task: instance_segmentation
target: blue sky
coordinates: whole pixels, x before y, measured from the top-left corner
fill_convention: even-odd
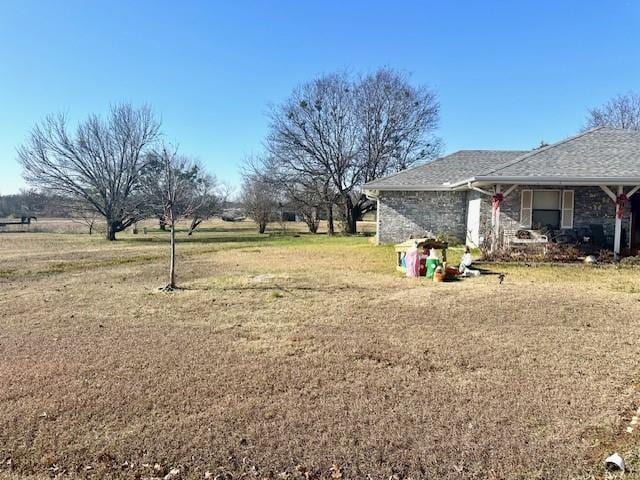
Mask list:
[[[11,193],[24,186],[14,152],[36,122],[48,113],[64,111],[77,121],[90,112],[105,112],[112,102],[150,103],[163,120],[163,132],[186,153],[199,157],[221,179],[239,183],[238,165],[246,155],[259,152],[267,125],[265,114],[268,104],[283,101],[294,86],[319,74],[337,70],[365,73],[384,65],[409,72],[416,84],[427,84],[438,92],[442,106],[441,134],[448,152],[468,148],[533,148],[543,139],[549,143],[576,132],[583,124],[587,107],[598,105],[617,93],[640,89],[640,1],[392,1],[200,1],[61,1],[0,0],[0,193]]]

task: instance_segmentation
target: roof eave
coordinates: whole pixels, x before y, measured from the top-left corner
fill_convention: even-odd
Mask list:
[[[442,184],[444,185],[434,186],[408,185],[386,186],[365,186],[363,189],[365,193],[369,192],[384,191],[452,191],[454,184],[448,185]]]
[[[483,185],[489,183],[493,184],[497,183],[527,185],[561,185],[584,186],[613,185],[631,186],[640,185],[640,177],[574,177],[570,176],[560,177],[548,177],[542,176],[536,177],[528,176],[477,176],[473,183],[477,185]]]

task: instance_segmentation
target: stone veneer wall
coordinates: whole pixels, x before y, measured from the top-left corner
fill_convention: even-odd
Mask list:
[[[504,238],[514,236],[517,230],[521,228],[520,220],[521,194],[521,189],[542,190],[546,189],[557,190],[574,190],[574,228],[587,228],[592,224],[602,224],[605,236],[613,238],[615,229],[615,202],[598,187],[568,186],[558,187],[532,186],[522,186],[517,188],[506,197],[501,206],[501,231]],[[622,243],[622,249],[627,246],[629,237],[630,219],[630,208],[626,207],[622,225],[623,232]],[[482,217],[491,219],[491,198],[485,195],[482,204]],[[611,188],[614,193],[616,188]],[[614,248],[612,243],[609,248]]]
[[[491,198],[476,191],[448,192],[435,192],[396,191],[392,192],[380,192],[378,207],[378,242],[383,243],[395,243],[404,241],[412,235],[416,237],[435,235],[443,235],[464,243],[466,236],[467,214],[467,203],[469,199],[482,198],[480,222],[480,236],[486,236],[490,230],[491,214]],[[523,186],[517,188],[506,197],[501,207],[501,232],[504,239],[513,236],[520,227],[521,190],[566,189],[574,191],[574,228],[587,228],[592,224],[601,224],[607,237],[613,238],[615,226],[615,203],[598,187],[566,187]],[[630,209],[626,208],[622,226],[624,235],[621,242],[623,248],[628,245],[630,222]]]
[[[378,212],[378,242],[383,243],[398,243],[406,240],[412,235],[416,237],[443,235],[460,242],[464,242],[466,235],[467,192],[409,191],[383,191],[379,193]]]

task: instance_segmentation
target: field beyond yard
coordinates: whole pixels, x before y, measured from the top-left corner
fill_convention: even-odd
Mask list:
[[[640,269],[572,266],[545,267],[489,267],[491,273],[506,272],[502,285],[495,274],[443,284],[404,278],[395,272],[393,248],[372,246],[371,238],[297,234],[298,226],[260,236],[250,223],[228,224],[216,220],[191,237],[179,234],[178,291],[168,293],[157,290],[167,281],[168,234],[154,230],[107,243],[101,235],[0,232],[0,477],[34,476],[212,478],[414,478],[601,478],[603,458],[614,450],[622,452],[631,468],[640,471],[638,434],[624,431],[640,402],[640,358],[637,341],[640,322]]]

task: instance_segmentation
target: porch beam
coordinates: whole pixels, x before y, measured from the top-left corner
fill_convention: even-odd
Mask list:
[[[599,185],[600,188],[615,202],[617,201],[617,197],[609,187],[605,185]]]

